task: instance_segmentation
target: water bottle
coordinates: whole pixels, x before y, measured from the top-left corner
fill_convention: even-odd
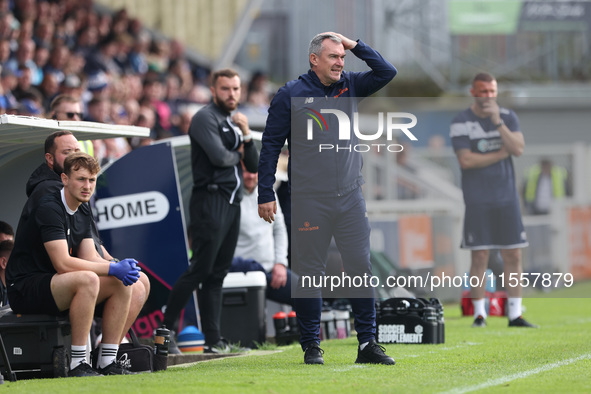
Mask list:
[[[350,336],[350,314],[348,310],[338,310],[338,309],[334,311],[335,318],[336,334],[338,339],[342,339],[346,338]]]
[[[321,313],[320,338],[322,340],[334,339],[337,337],[336,330],[334,313],[332,309],[324,309]]]
[[[154,341],[155,347],[153,352],[157,355],[164,356],[168,356],[169,345],[170,341],[170,331],[165,326],[161,326],[163,327],[157,329],[155,334]]]
[[[300,334],[299,333],[299,326],[298,324],[296,312],[292,310],[287,315],[290,333],[296,335]]]
[[[282,334],[286,332],[287,330],[287,315],[282,311],[278,312],[273,315],[273,320],[276,333],[277,334]]]

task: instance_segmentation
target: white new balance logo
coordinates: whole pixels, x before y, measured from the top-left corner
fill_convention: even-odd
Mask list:
[[[307,98],[306,98],[304,103],[307,104],[313,103],[314,101],[314,97],[309,97]]]

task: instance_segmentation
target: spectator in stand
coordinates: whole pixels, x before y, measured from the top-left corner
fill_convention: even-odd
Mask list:
[[[12,91],[16,99],[19,101],[25,98],[30,98],[33,96],[41,98],[41,94],[37,88],[32,85],[32,73],[31,69],[27,66],[19,66],[18,72],[20,73],[17,84],[16,88]]]
[[[64,45],[71,49],[75,49],[77,39],[75,27],[75,20],[73,14],[66,14],[62,24],[56,27],[55,34],[53,40],[54,44]],[[57,15],[56,19],[60,19]]]
[[[10,50],[12,50],[12,40],[13,28],[12,23],[14,19],[10,12],[2,12],[0,15],[0,39],[8,41]]]
[[[51,47],[53,39],[55,30],[55,24],[48,20],[44,20],[46,21],[41,21],[36,24],[34,31],[33,39],[38,48],[40,46],[47,47]]]
[[[112,20],[113,22],[112,16],[106,13],[102,14],[98,15],[98,20],[97,29],[98,27],[100,37],[105,38],[112,34],[111,28]]]
[[[98,51],[94,51],[89,54],[86,59],[85,72],[88,74],[96,74],[102,71],[105,73],[115,75],[122,75],[122,68],[116,63],[114,59],[117,53],[118,46],[115,35],[109,35],[98,43]]]
[[[109,78],[106,73],[100,71],[95,74],[88,75],[87,82],[87,90],[91,97],[88,101],[92,101],[93,98],[104,100],[108,99],[110,95],[110,89]]]
[[[168,42],[164,39],[153,39],[148,58],[149,69],[159,73],[165,72],[169,67],[170,62],[169,57],[169,49]]]
[[[20,25],[18,33],[18,41],[31,40],[32,40],[34,31],[33,32],[34,27],[35,19],[26,19],[24,20],[20,20]]]
[[[139,114],[140,109],[139,104],[136,99],[129,97],[124,101],[123,106],[128,116],[129,124],[134,125],[136,124]]]
[[[178,130],[178,126],[180,122],[180,107],[184,102],[186,100],[181,99],[180,92],[180,79],[174,74],[168,74],[165,78],[166,85],[165,86],[165,102],[168,106],[170,110],[170,123],[171,127],[170,129],[173,135],[179,135]]]
[[[85,58],[81,51],[74,50],[70,52],[70,55],[63,69],[64,75],[69,75],[73,74],[77,75],[81,78],[85,77],[84,71],[85,62]]]
[[[19,115],[28,116],[40,117],[43,113],[41,105],[34,100],[29,98],[26,98],[20,101],[18,112]]]
[[[1,18],[3,26],[2,28],[3,32],[3,36],[9,40],[10,44],[11,53],[17,52],[18,46],[18,39],[20,31],[20,22],[14,18],[14,16],[10,13],[6,13]]]
[[[179,88],[180,90],[180,94],[187,97],[195,85],[197,81],[194,80],[190,64],[186,59],[178,59],[170,62],[168,72],[177,76],[181,83]],[[205,86],[205,82],[200,85],[209,93],[209,89]]]
[[[114,61],[119,67],[121,71],[120,76],[124,73],[132,70],[129,60],[129,54],[130,54],[134,44],[134,39],[130,34],[126,33],[121,34],[117,35],[115,40],[116,44],[116,53],[114,57]]]
[[[10,42],[8,39],[4,38],[0,40],[0,64],[4,67],[6,63],[10,58],[11,53],[10,46]]]
[[[37,66],[33,60],[36,46],[34,41],[31,39],[25,39],[20,41],[19,42],[15,55],[7,62],[6,66],[14,71],[18,70],[22,70],[21,66],[25,66],[30,69],[30,77],[31,79],[30,84],[37,85],[42,81],[42,71]]]
[[[88,112],[84,120],[89,121],[103,123],[112,123],[109,117],[110,109],[110,103],[108,99],[104,98],[97,97],[90,100],[88,104]]]
[[[168,104],[164,101],[166,92],[161,76],[150,76],[144,82],[144,96],[157,113],[157,122],[161,129],[163,134],[158,136],[158,138],[168,137],[172,135],[170,133],[171,125],[170,120],[171,110]]]
[[[56,75],[52,74],[46,74],[42,82],[39,87],[40,91],[43,96],[43,103],[42,108],[44,112],[48,112],[50,108],[51,101],[60,93],[60,87]]]
[[[145,74],[148,70],[147,55],[149,47],[151,40],[147,32],[141,32],[135,37],[133,46],[128,56],[128,61],[132,71],[135,73]]]
[[[151,107],[147,106],[143,106],[138,108],[138,115],[136,121],[134,125],[141,127],[146,127],[153,131],[155,127],[156,120],[155,122],[156,115],[154,111]],[[133,137],[129,139],[129,143],[133,149],[143,146],[148,145],[154,140],[150,137],[144,138],[137,137]]]
[[[122,85],[124,83],[127,94],[127,98],[133,99],[137,102],[142,98],[143,94],[143,84],[141,75],[132,73],[128,73],[123,76],[122,81]]]
[[[18,102],[16,98],[12,92],[16,87],[18,83],[18,76],[20,76],[20,70],[15,72],[9,68],[3,67],[0,76],[0,82],[2,93],[0,99],[2,107],[9,114],[13,114],[18,108]]]
[[[56,76],[58,84],[64,80],[65,76],[64,69],[69,59],[70,55],[70,51],[68,47],[64,45],[55,45],[51,50],[49,59],[47,64],[44,69],[44,74],[52,74]]]
[[[13,12],[15,17],[20,21],[32,20],[36,20],[38,16],[37,8],[36,6],[36,2],[31,0],[17,0],[13,2]]]
[[[81,99],[82,95],[82,82],[77,74],[73,74],[66,75],[64,81],[60,85],[60,93],[71,96],[76,98]]]
[[[102,165],[115,160],[121,157],[131,150],[125,138],[110,138],[108,139],[94,141],[94,153],[96,158]],[[113,120],[110,118],[111,104],[108,99],[100,98],[93,98],[88,105],[88,115],[85,120],[102,123],[112,124]]]
[[[43,70],[49,61],[50,55],[49,47],[44,45],[37,45],[35,51],[33,58],[34,63],[35,63],[39,70]],[[45,75],[45,71],[42,71],[43,76]]]
[[[122,34],[128,32],[129,22],[129,16],[126,9],[122,8],[115,12],[112,19],[111,26],[111,31],[116,34]]]
[[[180,111],[178,118],[178,122],[174,128],[174,135],[184,135],[188,134],[190,124],[192,118],[196,111],[192,106],[184,106]]]
[[[98,30],[95,26],[91,25],[87,25],[82,29],[78,35],[76,45],[76,50],[84,55],[85,57],[90,56],[93,51],[95,51],[98,44]]]

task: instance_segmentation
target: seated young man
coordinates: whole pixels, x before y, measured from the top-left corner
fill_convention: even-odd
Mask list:
[[[62,189],[63,185],[61,179],[65,159],[70,153],[80,151],[79,142],[70,131],[60,130],[51,134],[46,138],[44,146],[45,154],[45,161],[36,168],[28,179],[26,186],[26,191],[28,199],[27,206],[29,210],[37,206],[42,197]],[[132,287],[132,301],[127,319],[121,337],[122,340],[135,321],[147,299],[150,291],[150,283],[148,277],[141,272],[139,281]],[[67,112],[77,114],[82,111],[81,102],[73,97],[60,95],[52,103],[52,109],[55,120],[68,120],[60,116]],[[91,222],[91,233],[95,242],[95,246],[101,258],[110,261],[117,261],[114,257],[110,255],[102,244],[94,218]],[[90,210],[89,204],[82,204],[81,210]]]
[[[132,373],[115,361],[121,334],[129,311],[132,294],[131,284],[135,283],[140,276],[136,260],[128,259],[108,264],[95,261],[96,252],[90,229],[90,213],[86,210],[78,209],[82,204],[89,201],[95,189],[97,175],[100,169],[97,161],[86,153],[76,152],[66,156],[62,175],[63,189],[43,197],[35,207],[24,207],[17,229],[15,245],[7,265],[6,276],[9,301],[13,312],[24,314],[48,314],[59,315],[68,311],[72,330],[71,362],[69,376],[90,376]],[[86,361],[86,343],[93,319],[95,304],[104,303],[102,327],[103,335],[97,366],[94,370]]]

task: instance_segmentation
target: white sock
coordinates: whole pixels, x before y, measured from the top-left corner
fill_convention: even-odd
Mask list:
[[[478,316],[482,316],[482,318],[486,319],[487,315],[485,307],[485,300],[483,299],[472,299],[472,303],[474,307],[474,318],[477,318]]]
[[[510,321],[515,319],[521,316],[522,314],[522,298],[518,297],[511,297],[509,298],[508,299],[508,317]]]
[[[370,342],[366,342],[364,343],[359,345],[360,350],[364,350],[364,349],[369,343]]]
[[[97,368],[104,368],[109,365],[114,361],[115,361],[119,345],[117,344],[109,344],[101,343],[99,349],[98,364]]]
[[[87,362],[86,357],[86,345],[80,346],[71,345],[71,357],[70,370],[76,368],[79,364],[83,362]]]

